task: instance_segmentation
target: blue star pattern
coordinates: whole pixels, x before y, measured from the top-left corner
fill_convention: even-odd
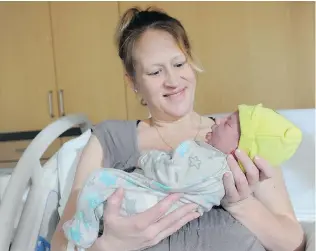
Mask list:
[[[86,220],[84,216],[84,212],[82,211],[80,211],[76,214],[78,214],[78,218],[80,222],[83,222],[84,226],[87,228],[91,227],[90,226],[90,225]]]
[[[71,228],[69,231],[71,232],[69,233],[71,237],[71,238],[75,243],[79,243],[81,239],[81,234],[79,230],[77,229],[79,228]]]
[[[177,147],[176,152],[177,153],[182,157],[184,157],[185,153],[188,151],[189,147],[189,143],[186,141],[182,143]]]
[[[97,208],[100,203],[101,203],[100,198],[97,194],[91,194],[87,196],[88,203],[90,208],[95,209],[93,208]]]
[[[117,179],[118,178],[114,176],[114,175],[109,172],[105,171],[101,172],[101,173],[99,178],[101,182],[108,186],[115,185],[116,185]]]

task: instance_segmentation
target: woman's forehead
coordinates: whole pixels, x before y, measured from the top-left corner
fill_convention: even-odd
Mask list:
[[[139,41],[135,44],[133,57],[136,61],[142,65],[146,65],[146,66],[158,64],[163,64],[164,62],[176,59],[178,57],[183,57],[184,55],[180,49],[175,42],[173,38],[169,33],[157,30],[147,30],[142,36]]]

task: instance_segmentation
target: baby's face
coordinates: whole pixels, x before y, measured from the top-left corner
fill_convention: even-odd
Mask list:
[[[213,146],[224,153],[228,154],[234,151],[238,146],[240,136],[240,132],[239,117],[238,111],[236,111],[229,116],[225,118],[215,119],[215,123],[212,127],[212,132],[207,135],[206,137],[207,143],[211,144]]]

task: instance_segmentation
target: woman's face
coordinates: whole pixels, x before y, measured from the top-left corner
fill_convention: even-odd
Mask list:
[[[135,63],[135,72],[134,87],[144,100],[146,102],[151,115],[158,119],[165,120],[170,120],[180,118],[184,116],[193,110],[194,97],[195,93],[196,81],[195,74],[191,66],[187,61],[186,57],[177,45],[171,35],[166,32],[158,30],[147,30],[141,37],[134,47],[133,56]]]

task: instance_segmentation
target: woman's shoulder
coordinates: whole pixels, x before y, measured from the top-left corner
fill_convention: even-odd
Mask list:
[[[132,145],[134,143],[137,132],[136,129],[137,125],[137,121],[135,120],[104,120],[96,124],[91,128],[92,134],[93,134],[102,141],[112,142],[113,144],[117,144],[121,142],[131,141]]]
[[[91,129],[93,134],[99,141],[102,147],[104,153],[103,155],[107,157],[105,165],[112,165],[118,162],[122,162],[125,163],[137,150],[137,133],[136,128],[137,120],[104,120],[94,125]]]
[[[119,135],[127,133],[134,132],[137,125],[137,120],[114,120],[108,119],[99,122],[92,126],[91,131],[96,134],[119,134]]]
[[[106,128],[126,127],[133,126],[137,125],[138,121],[139,120],[128,120],[120,119],[122,120],[116,119],[107,119],[99,122],[94,125],[93,128],[97,127]]]

